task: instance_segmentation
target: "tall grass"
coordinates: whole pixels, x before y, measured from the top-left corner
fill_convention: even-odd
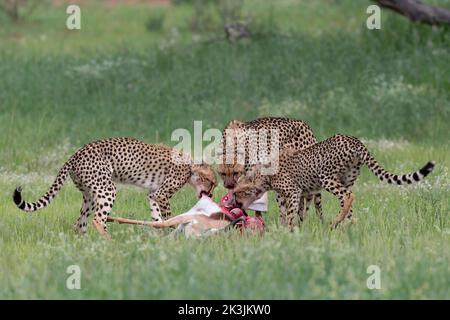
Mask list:
[[[193,120],[203,120],[206,127],[222,127],[231,119],[247,120],[264,115],[278,115],[294,117],[307,121],[321,139],[339,131],[365,137],[406,138],[411,141],[431,143],[448,142],[448,124],[450,120],[448,49],[444,40],[431,38],[436,48],[430,53],[427,47],[415,49],[424,52],[411,55],[409,47],[393,48],[387,43],[382,51],[377,50],[381,42],[390,40],[382,37],[367,42],[337,35],[314,39],[306,35],[292,39],[269,38],[233,46],[223,43],[185,47],[164,51],[154,50],[145,55],[125,52],[108,55],[98,55],[90,59],[54,56],[23,59],[7,54],[1,56],[0,100],[1,104],[0,123],[4,133],[0,138],[0,146],[6,148],[15,140],[21,148],[33,153],[46,146],[55,146],[65,139],[76,145],[104,136],[131,135],[153,142],[157,130],[163,141],[169,141],[171,132],[180,127],[191,129]],[[17,162],[14,156],[2,153],[2,162]]]

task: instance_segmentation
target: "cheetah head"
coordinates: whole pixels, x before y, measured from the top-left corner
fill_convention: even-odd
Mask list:
[[[221,156],[221,160],[217,168],[217,170],[223,181],[223,184],[226,189],[233,189],[237,183],[238,180],[244,172],[244,164],[239,160],[244,160],[245,152],[237,148],[240,143],[244,143],[242,139],[245,139],[245,135],[241,128],[245,127],[243,122],[236,120],[232,120],[224,130],[217,155]]]
[[[239,180],[233,191],[233,201],[236,206],[246,209],[255,201],[260,198],[266,192],[270,189],[270,176],[268,176],[261,174],[261,165],[254,165],[246,174],[243,178]]]
[[[201,198],[204,194],[211,198],[213,191],[216,186],[216,178],[212,167],[206,164],[193,164],[191,171],[190,183],[195,190],[197,197]]]
[[[236,206],[241,208],[246,209],[255,201],[261,197],[267,190],[260,185],[254,182],[247,180],[243,180],[238,183],[233,192],[233,201]]]
[[[225,164],[223,163],[218,165],[217,170],[223,181],[223,184],[226,189],[234,189],[240,177],[241,177],[244,172],[244,166],[240,164]]]

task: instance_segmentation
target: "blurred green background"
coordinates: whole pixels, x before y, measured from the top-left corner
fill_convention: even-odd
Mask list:
[[[179,1],[172,3],[161,1],[113,1],[80,1],[82,30],[67,30],[64,1],[45,2],[37,6],[31,15],[14,24],[5,14],[0,14],[0,128],[1,162],[13,167],[18,160],[15,146],[21,146],[21,155],[32,161],[34,153],[53,148],[65,139],[76,146],[100,137],[130,135],[150,142],[157,140],[169,142],[171,132],[177,128],[192,129],[192,120],[204,120],[204,126],[221,128],[231,119],[246,120],[265,115],[279,115],[299,118],[308,122],[321,139],[338,132],[371,138],[401,138],[422,143],[448,143],[450,115],[450,79],[449,52],[450,34],[446,27],[438,28],[413,24],[402,16],[382,10],[382,30],[369,30],[365,27],[368,2],[347,0],[302,1],[228,0],[203,1],[199,0]],[[227,19],[245,21],[255,36],[232,44],[224,40],[223,24]],[[437,1],[444,6],[449,1]]]

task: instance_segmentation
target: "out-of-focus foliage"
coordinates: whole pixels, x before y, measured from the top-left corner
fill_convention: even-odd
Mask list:
[[[48,5],[50,1],[46,0],[0,0],[0,11],[5,14],[15,22],[19,22],[32,14],[37,7],[41,5]]]

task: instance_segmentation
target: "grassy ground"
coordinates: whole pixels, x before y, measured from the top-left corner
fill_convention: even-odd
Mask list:
[[[0,200],[0,298],[388,298],[450,298],[449,244],[450,178],[450,99],[449,30],[412,25],[403,18],[383,11],[382,31],[370,31],[365,28],[366,3],[353,1],[278,1],[276,6],[267,1],[245,1],[244,13],[251,17],[255,28],[265,32],[256,39],[232,45],[222,41],[204,41],[215,34],[192,32],[190,26],[194,10],[188,6],[166,7],[130,6],[106,8],[100,4],[82,5],[82,31],[65,31],[65,7],[40,8],[31,18],[16,26],[0,14]],[[277,226],[277,209],[273,200],[267,217],[268,233],[262,238],[241,238],[234,234],[199,240],[186,240],[141,227],[111,225],[113,241],[106,243],[90,228],[88,236],[80,239],[73,234],[71,227],[78,215],[81,197],[70,182],[66,185],[50,207],[33,215],[18,212],[11,200],[12,190],[18,185],[24,186],[26,199],[35,199],[47,189],[58,169],[76,148],[92,140],[112,136],[128,136],[171,144],[170,133],[177,128],[192,129],[193,120],[203,120],[203,128],[221,128],[230,119],[250,119],[265,115],[282,115],[306,120],[321,139],[339,132],[363,137],[376,158],[388,169],[395,172],[408,172],[418,168],[430,159],[437,160],[437,168],[424,183],[410,188],[382,185],[365,169],[355,188],[355,221],[330,234],[328,224],[338,212],[338,203],[328,194],[324,201],[327,224],[322,225],[312,212],[302,227],[292,234]],[[148,218],[149,212],[144,193],[128,187],[120,187],[114,215]],[[172,201],[173,212],[183,212],[196,202],[193,192],[186,187]],[[67,266],[77,264],[82,270],[82,290],[66,289]],[[382,290],[369,290],[366,286],[368,265],[378,265],[381,270]],[[152,23],[154,30],[147,31],[146,25],[162,16],[162,24]],[[225,191],[220,188],[216,192],[217,199]],[[284,36],[271,36],[268,29]],[[434,1],[448,6],[449,1]]]

